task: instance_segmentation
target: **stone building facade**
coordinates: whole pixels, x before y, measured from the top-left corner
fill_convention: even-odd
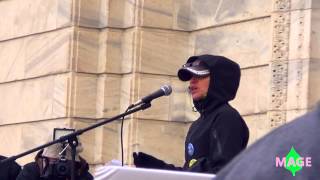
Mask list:
[[[124,157],[126,164],[132,164],[132,151],[145,151],[176,165],[182,164],[184,156],[183,144],[186,133],[191,122],[197,117],[197,113],[192,112],[192,102],[187,92],[187,84],[178,80],[176,72],[190,55],[207,53],[223,55],[232,59],[240,64],[242,71],[242,77],[237,97],[231,104],[240,111],[250,128],[250,144],[271,130],[310,110],[316,103],[320,96],[320,1],[315,0],[116,0],[0,0],[0,154],[11,156],[35,147],[49,140],[55,127],[83,128],[125,111],[129,104],[158,89],[161,85],[170,84],[173,88],[173,94],[154,100],[150,109],[126,117],[124,127]],[[112,159],[120,159],[120,122],[116,121],[83,134],[80,138],[84,147],[83,155],[92,166],[106,163]],[[34,154],[17,160],[22,164],[32,161]]]

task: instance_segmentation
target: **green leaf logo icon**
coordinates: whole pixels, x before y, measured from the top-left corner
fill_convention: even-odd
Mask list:
[[[292,175],[295,176],[296,172],[301,170],[302,168],[301,164],[300,167],[298,161],[301,160],[300,156],[293,147],[292,147],[290,151],[286,156],[286,164],[285,168],[289,171],[291,171]]]

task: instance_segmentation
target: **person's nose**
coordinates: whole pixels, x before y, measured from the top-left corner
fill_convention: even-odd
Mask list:
[[[196,84],[198,81],[198,79],[194,77],[193,76],[190,80],[190,84]]]

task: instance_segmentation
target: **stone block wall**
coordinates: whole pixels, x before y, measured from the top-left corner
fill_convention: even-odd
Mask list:
[[[316,0],[248,0],[236,2],[231,0],[69,0],[9,0],[0,2],[0,22],[0,138],[1,142],[0,155],[12,156],[46,142],[51,138],[54,127],[83,128],[125,111],[128,106],[148,94],[158,89],[161,85],[168,84],[173,87],[173,94],[154,100],[150,109],[126,117],[124,125],[124,141],[125,163],[132,164],[132,151],[143,151],[154,155],[170,163],[182,166],[184,158],[184,139],[189,126],[198,116],[192,109],[192,101],[187,92],[188,83],[180,82],[176,76],[177,71],[190,55],[206,53],[224,55],[239,63],[242,70],[242,76],[237,98],[230,103],[240,111],[250,128],[250,144],[274,128],[279,126],[310,110],[319,99],[320,81],[319,45],[320,5]],[[80,136],[84,148],[82,154],[92,166],[104,164],[112,159],[120,159],[120,121],[115,121]],[[34,154],[17,160],[22,164],[32,161]]]

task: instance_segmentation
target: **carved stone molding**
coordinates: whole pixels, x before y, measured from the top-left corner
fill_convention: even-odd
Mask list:
[[[284,110],[285,108],[286,101],[287,97],[288,73],[288,66],[287,62],[272,62],[271,65],[272,75],[271,80],[272,78],[271,85],[271,110]]]
[[[289,48],[289,43],[290,23],[290,17],[289,13],[277,13],[272,16],[273,21],[273,38],[272,61],[284,61],[288,60]]]
[[[286,11],[290,10],[290,8],[291,0],[274,0],[273,5],[273,10],[276,11]]]
[[[275,128],[280,126],[284,124],[286,121],[285,122],[286,115],[286,111],[271,111],[269,112],[268,113],[268,117],[270,120],[270,126],[271,128]]]
[[[288,76],[288,69],[289,47],[290,19],[290,12],[288,12],[290,9],[290,0],[274,0],[273,12],[272,17],[273,24],[272,55],[272,59],[270,63],[271,73],[271,83],[270,111],[268,114],[269,119],[271,128],[278,127],[286,122],[286,113],[285,111],[287,98]]]

